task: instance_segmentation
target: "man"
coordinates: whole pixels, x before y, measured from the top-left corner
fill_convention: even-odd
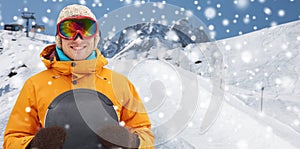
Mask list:
[[[46,115],[51,112],[49,106],[56,99],[62,97],[67,93],[82,89],[91,90],[103,95],[112,102],[118,120],[124,127],[118,125],[106,127],[99,126],[100,131],[96,132],[99,138],[99,143],[103,146],[107,148],[121,147],[126,148],[153,148],[154,138],[151,128],[151,124],[145,109],[134,87],[128,79],[122,75],[103,67],[107,64],[107,61],[100,53],[96,47],[100,38],[99,27],[96,18],[89,8],[75,4],[64,7],[57,18],[57,27],[56,44],[47,46],[40,54],[42,60],[48,69],[33,76],[26,81],[21,91],[9,118],[5,131],[3,149],[41,148],[45,149],[50,148],[62,148],[66,140],[76,136],[69,135],[65,127],[54,126],[50,127],[45,127],[45,122],[47,122]],[[65,119],[73,119],[66,116]]]

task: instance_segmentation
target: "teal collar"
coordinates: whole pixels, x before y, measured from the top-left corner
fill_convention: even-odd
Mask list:
[[[60,50],[60,48],[56,46],[56,52],[58,56],[60,61],[72,61],[72,59],[71,59],[67,56],[66,56],[62,50],[61,48]],[[96,58],[96,51],[93,51],[86,59],[86,60],[90,60]]]

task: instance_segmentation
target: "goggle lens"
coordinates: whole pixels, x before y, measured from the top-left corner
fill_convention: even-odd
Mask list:
[[[96,21],[88,18],[82,18],[78,19],[68,19],[64,20],[58,24],[58,35],[65,39],[72,39],[76,38],[76,37],[79,32],[82,37],[83,38],[87,38],[92,37],[97,34],[98,29]]]

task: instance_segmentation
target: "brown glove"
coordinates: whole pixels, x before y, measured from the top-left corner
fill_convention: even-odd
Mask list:
[[[100,143],[107,148],[111,149],[114,148],[131,149],[135,149],[139,147],[140,141],[137,134],[134,134],[130,132],[127,128],[120,126],[109,126],[102,128],[98,134]]]
[[[57,126],[51,126],[53,127],[49,127],[40,129],[32,140],[30,144],[28,145],[26,149],[60,149],[62,148],[66,138],[66,132],[64,129],[64,128]]]

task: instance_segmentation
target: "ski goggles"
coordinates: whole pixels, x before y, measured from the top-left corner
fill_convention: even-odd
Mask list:
[[[98,26],[97,22],[93,18],[85,16],[75,16],[77,17],[73,17],[64,19],[57,24],[57,33],[61,38],[69,40],[75,40],[79,33],[83,39],[87,39],[95,37],[95,36],[98,32]]]

